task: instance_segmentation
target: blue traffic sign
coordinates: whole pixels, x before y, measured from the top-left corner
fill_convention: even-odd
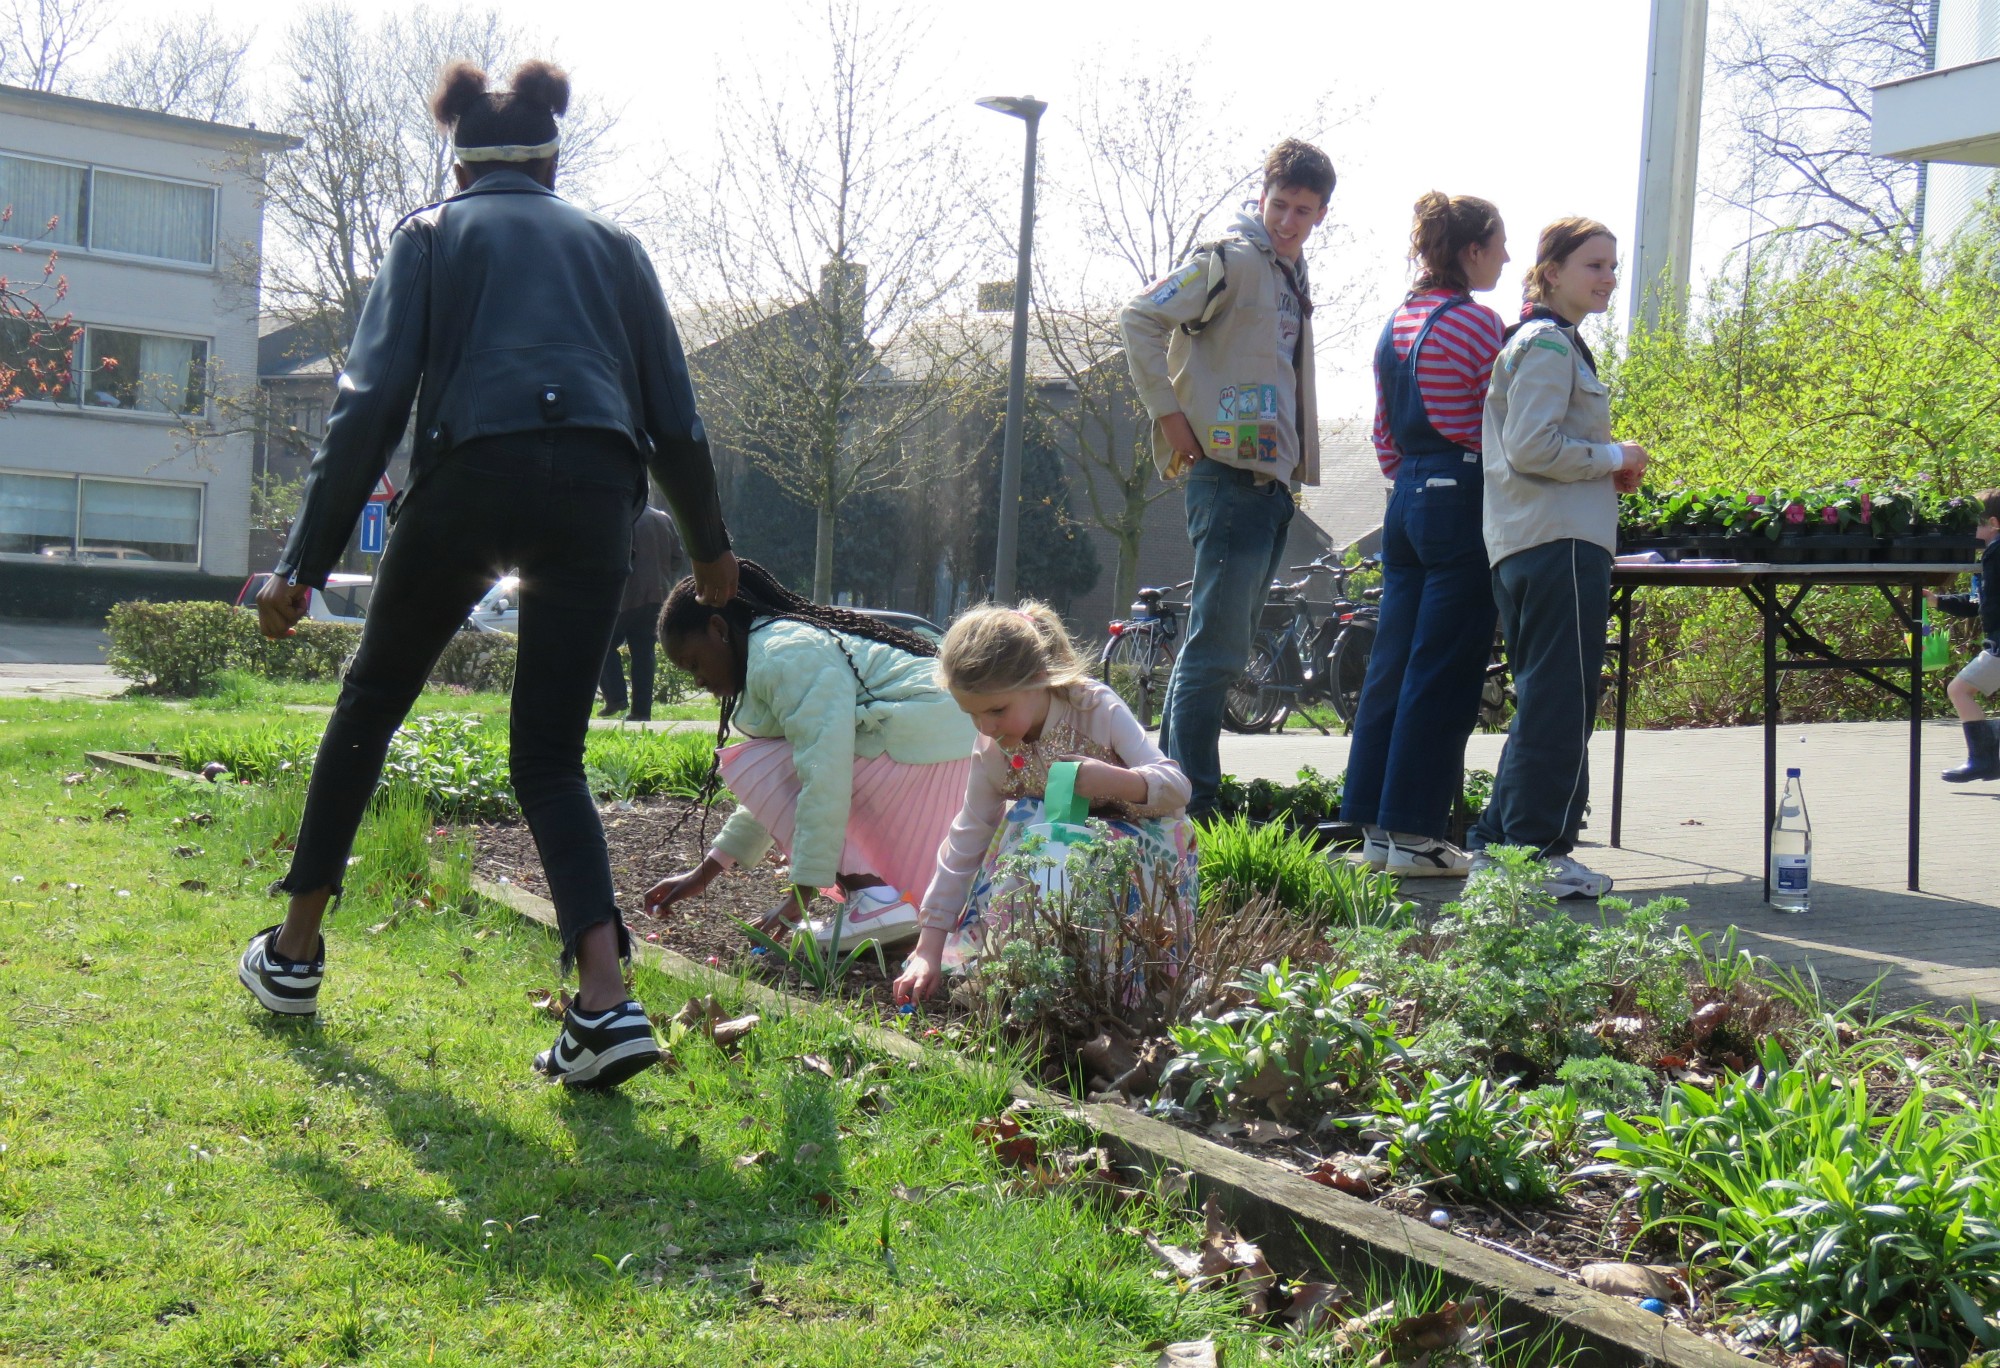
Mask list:
[[[385,506],[378,502],[370,502],[363,507],[360,526],[359,549],[363,554],[381,554],[384,548],[386,536]]]

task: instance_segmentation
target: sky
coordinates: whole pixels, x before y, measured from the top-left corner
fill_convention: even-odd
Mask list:
[[[1375,312],[1386,311],[1404,287],[1410,207],[1426,189],[1483,195],[1503,211],[1515,262],[1488,300],[1508,318],[1518,309],[1520,268],[1531,259],[1540,225],[1567,213],[1598,217],[1628,245],[1635,216],[1649,11],[1647,0],[1326,0],[1247,8],[1174,0],[939,0],[921,10],[928,24],[916,64],[937,119],[951,121],[974,156],[1002,171],[994,183],[1018,186],[1022,125],[973,105],[983,94],[1033,94],[1051,103],[1041,149],[1049,167],[1076,151],[1060,120],[1084,62],[1135,70],[1173,54],[1197,54],[1205,71],[1239,95],[1226,105],[1235,133],[1263,145],[1292,132],[1281,120],[1317,97],[1359,112],[1323,137],[1340,177],[1330,213],[1345,228],[1335,247],[1308,256],[1316,281],[1353,280]],[[714,139],[717,77],[755,75],[779,89],[814,58],[818,33],[812,8],[789,0],[733,0],[713,5],[605,0],[572,6],[494,0],[507,19],[546,35],[578,86],[622,111],[620,134],[635,151],[668,143],[696,154]],[[282,36],[286,11],[263,0],[119,0],[120,12],[103,46],[160,15],[210,7],[227,26],[257,29],[250,79],[269,67]],[[1377,326],[1367,320],[1356,335],[1320,352],[1322,407],[1335,417],[1369,407],[1368,362]],[[352,0],[363,18],[408,9],[382,0]],[[1045,225],[1037,251],[1062,251]],[[658,160],[635,154],[634,173]]]

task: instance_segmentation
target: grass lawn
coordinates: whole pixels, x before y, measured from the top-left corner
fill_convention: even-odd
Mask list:
[[[89,772],[84,749],[170,746],[181,727],[264,726],[262,710],[192,716],[148,703],[0,702],[0,1283],[0,1360],[10,1364],[307,1365],[360,1363],[666,1365],[1152,1365],[1148,1341],[1219,1337],[1236,1363],[1254,1359],[1257,1339],[1221,1300],[1165,1283],[1131,1222],[1186,1241],[1196,1228],[1168,1209],[1109,1213],[1071,1194],[1017,1195],[972,1126],[1006,1101],[1001,1074],[878,1059],[830,1012],[764,1021],[734,1058],[703,1041],[681,1042],[676,1070],[653,1070],[611,1097],[572,1095],[534,1080],[527,1064],[554,1034],[528,993],[555,985],[550,937],[414,872],[453,847],[416,809],[378,814],[364,829],[345,902],[329,919],[330,971],[318,1021],[278,1021],[255,1008],[233,979],[244,937],[280,915],[262,889],[282,872],[300,793]],[[1273,1363],[1365,1364],[1380,1343],[1327,1358],[1325,1338],[1288,1346]],[[641,967],[635,989],[663,1017],[692,990]],[[801,1064],[806,1053],[834,1063],[836,1080]],[[1400,1298],[1419,1311],[1435,1292]]]

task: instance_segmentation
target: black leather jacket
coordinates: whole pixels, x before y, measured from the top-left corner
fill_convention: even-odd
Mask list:
[[[555,428],[614,430],[633,440],[665,495],[692,558],[707,561],[729,549],[709,449],[680,344],[650,260],[629,231],[567,202],[522,172],[491,171],[462,192],[407,217],[396,229],[361,314],[322,443],[311,465],[301,507],[276,572],[294,582],[320,587],[341,554],[416,405],[416,440],[410,469],[412,489],[456,446],[476,438]]]

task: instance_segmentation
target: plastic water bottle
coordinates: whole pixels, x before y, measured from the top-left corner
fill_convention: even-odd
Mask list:
[[[1790,768],[1771,831],[1770,904],[1780,912],[1803,913],[1810,911],[1811,853],[1811,827],[1803,796],[1799,768]]]

